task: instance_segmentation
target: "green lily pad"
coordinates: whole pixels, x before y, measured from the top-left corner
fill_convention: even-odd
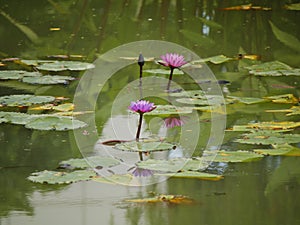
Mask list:
[[[180,107],[172,105],[157,105],[156,109],[144,115],[166,115],[183,114],[187,114],[192,113],[193,109],[192,107]]]
[[[221,64],[225,62],[227,62],[233,60],[233,58],[228,57],[224,55],[219,55],[211,57],[210,57],[195,61],[190,62],[193,64],[206,62],[210,62],[214,64]]]
[[[66,76],[52,75],[44,75],[46,76],[32,77],[25,77],[21,80],[25,83],[36,84],[68,84],[68,82],[74,80],[75,78],[70,76]]]
[[[293,106],[289,109],[273,110],[266,110],[266,112],[270,112],[274,113],[279,112],[287,113],[286,116],[299,115],[300,115],[300,106]]]
[[[129,185],[131,182],[133,178],[133,175],[129,174],[116,174],[106,177],[96,176],[91,180],[98,182],[110,184],[118,184]]]
[[[181,171],[191,171],[189,170],[197,171],[205,169],[206,165],[199,157],[199,159],[185,158],[173,158],[175,159],[165,160],[161,160],[149,159],[145,161],[138,162],[137,165],[139,168],[153,170],[151,171],[170,172],[175,173]]]
[[[176,101],[182,103],[192,105],[214,105],[221,104],[225,103],[225,98],[224,100],[223,96],[213,95],[207,95],[202,98],[180,98],[176,99]]]
[[[292,94],[283,94],[283,95],[267,96],[263,98],[270,100],[274,103],[287,104],[295,104],[299,102],[299,100]]]
[[[300,10],[300,3],[293,3],[295,4],[291,4],[285,5],[285,8],[289,10]]]
[[[84,70],[91,69],[95,67],[93,64],[89,63],[74,61],[55,61],[51,62],[48,62],[42,63],[35,67],[37,68],[37,69],[49,71],[66,71],[64,70],[79,71]]]
[[[270,122],[251,123],[250,123],[246,125],[234,125],[232,129],[229,130],[232,131],[249,131],[253,132],[262,131],[273,131],[277,132],[288,131],[297,127],[300,127],[300,122],[286,121],[282,121],[278,122],[274,121],[268,121]]]
[[[71,172],[64,172],[50,171],[44,170],[46,171],[37,172],[30,174],[32,175],[27,178],[31,181],[37,183],[58,184],[68,184],[80,181],[84,181],[89,180],[97,174],[95,172],[91,170],[79,170]]]
[[[267,145],[276,144],[295,143],[299,143],[300,138],[300,134],[289,134],[271,133],[268,132],[264,133],[252,133],[243,135],[243,137],[239,139],[235,140],[235,142],[243,143],[248,144],[258,144]]]
[[[197,98],[205,98],[205,92],[201,90],[188,90],[190,91],[185,91],[174,93],[169,93],[169,96],[174,97],[182,97]]]
[[[298,148],[288,144],[281,144],[277,145],[272,145],[273,147],[273,149],[254,149],[253,151],[260,154],[266,155],[270,155],[274,156],[278,155],[291,156],[300,156],[300,148]]]
[[[229,162],[233,163],[242,162],[249,162],[258,160],[262,158],[263,158],[263,156],[259,154],[253,152],[240,150],[236,151],[228,151],[220,150],[216,156],[213,160],[215,162]]]
[[[19,70],[2,70],[4,71],[0,71],[0,80],[17,80],[21,79],[25,77],[37,77],[42,75],[41,73],[37,72],[30,72]]]
[[[4,120],[2,122],[10,123],[15,124],[24,125],[29,122],[37,118],[39,116],[37,115],[28,114],[24,113],[10,112],[0,112],[0,118]]]
[[[279,61],[271,61],[273,62],[268,62],[260,64],[250,66],[246,67],[245,68],[249,70],[249,73],[258,76],[288,76],[292,75],[299,76],[300,74],[300,69],[295,69],[286,64]]]
[[[174,174],[170,174],[170,176],[177,178],[189,178],[205,180],[211,180],[215,181],[223,179],[223,176],[215,174],[207,173],[203,172],[191,171],[182,171],[184,172],[179,172]],[[167,173],[166,175],[168,175]]]
[[[119,161],[115,159],[110,157],[92,156],[91,157],[87,157],[84,159],[81,158],[71,159],[63,161],[60,162],[60,165],[65,164],[66,164],[75,169],[83,169],[91,167],[97,168],[95,167],[111,167],[120,164],[120,162]]]
[[[230,99],[234,99],[242,103],[247,104],[255,104],[265,102],[269,101],[266,99],[258,98],[250,97],[246,97],[230,96],[226,96]]]
[[[30,129],[45,130],[52,130],[61,131],[72,130],[80,128],[87,126],[87,124],[81,121],[71,118],[73,117],[53,116],[50,115],[48,116],[39,117],[27,123],[26,123],[25,127]]]
[[[29,106],[35,104],[40,104],[44,103],[53,102],[55,99],[55,97],[51,96],[42,96],[28,95],[24,94],[26,95],[12,95],[4,96],[0,97],[0,105],[9,106]]]
[[[130,142],[126,142],[118,144],[117,144],[113,147],[119,150],[134,152],[146,152],[163,151],[170,150],[177,146],[174,146],[173,144],[162,142],[147,142],[143,141],[135,142],[137,141],[134,141]]]
[[[146,70],[144,70],[142,71],[146,73],[159,74],[165,74],[169,75],[170,74],[170,70],[162,69],[150,69]],[[173,73],[173,75],[181,75],[185,73],[183,72],[181,72],[183,71],[176,69],[178,70],[174,70]]]
[[[22,62],[20,63],[30,66],[38,66],[39,64],[48,63],[53,63],[57,61],[53,60],[27,60],[23,59],[19,61]]]

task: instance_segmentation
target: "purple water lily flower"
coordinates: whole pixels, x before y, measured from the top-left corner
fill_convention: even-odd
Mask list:
[[[185,57],[176,53],[168,53],[166,54],[161,56],[161,59],[164,61],[160,63],[163,65],[169,67],[175,69],[173,68],[178,68],[182,66],[187,63],[184,58]]]
[[[152,103],[148,101],[144,100],[139,100],[135,102],[131,102],[130,106],[128,107],[130,110],[141,114],[145,113],[150,112],[156,108],[156,106]]]

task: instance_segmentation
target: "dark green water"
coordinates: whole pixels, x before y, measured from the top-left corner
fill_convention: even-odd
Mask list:
[[[224,173],[225,179],[218,181],[210,181],[183,179],[170,179],[165,182],[143,187],[131,187],[96,183],[91,181],[73,184],[66,186],[33,184],[26,179],[32,172],[46,169],[50,170],[55,169],[61,160],[82,156],[76,145],[73,132],[52,132],[27,130],[23,126],[0,124],[0,174],[0,224],[48,225],[57,224],[91,225],[96,224],[159,224],[248,225],[295,225],[300,223],[299,209],[300,205],[300,176],[299,157],[266,157],[260,161],[245,163],[215,165],[213,172]],[[0,14],[0,58],[17,57],[32,59],[61,54],[85,55],[84,60],[92,62],[100,55],[113,48],[129,42],[152,39],[177,43],[193,51],[202,58],[222,54],[233,58],[241,53],[260,55],[263,61],[279,60],[293,67],[299,67],[300,59],[297,47],[287,46],[278,40],[271,29],[270,21],[283,31],[299,39],[300,31],[298,21],[300,11],[291,11],[284,9],[284,5],[293,1],[257,1],[252,4],[272,8],[272,10],[227,11],[220,8],[250,3],[246,1],[124,1],[34,1],[1,1],[1,11],[15,20],[14,24],[4,16]],[[237,72],[239,60],[219,65],[207,64],[217,78],[232,81],[228,88],[233,95],[259,97],[270,95],[292,93],[299,98],[299,79],[295,77],[261,78],[245,76],[234,76],[223,72]],[[136,79],[134,73],[137,68],[131,66],[121,71],[109,81],[99,98],[98,111],[96,119],[99,136],[110,136],[106,132],[105,127],[110,118],[109,108],[120,90],[129,82]],[[250,105],[227,115],[227,127],[254,121],[286,120],[285,114],[265,113],[263,109],[270,109],[269,105]],[[5,95],[15,93],[53,94],[72,98],[78,81],[74,81],[68,86],[19,86],[14,83],[1,85],[0,94]],[[147,205],[126,205],[121,201],[128,198],[149,197],[149,192],[186,195],[196,200],[196,204],[184,205],[151,204]],[[239,145],[232,141],[236,134],[226,133],[222,147],[227,150],[252,149],[251,145]],[[28,26],[39,37],[36,39],[20,30],[16,23]],[[201,132],[205,135],[205,117]],[[299,117],[292,117],[287,120],[299,121]],[[201,18],[214,22],[205,24]],[[93,150],[94,143],[86,143]],[[60,28],[59,32],[49,28]],[[80,77],[82,73],[75,75]]]

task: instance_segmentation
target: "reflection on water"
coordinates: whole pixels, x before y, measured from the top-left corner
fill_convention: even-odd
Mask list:
[[[132,187],[85,182],[68,185],[40,185],[31,183],[25,178],[32,172],[45,169],[52,170],[62,160],[82,156],[76,146],[72,132],[45,132],[28,130],[21,126],[0,124],[0,174],[1,224],[75,224],[116,224],[220,224],[229,225],[242,223],[243,225],[288,224],[299,224],[300,180],[299,157],[266,157],[261,161],[237,164],[219,163],[210,165],[209,170],[225,175],[225,179],[216,182],[190,179],[168,179],[168,181],[144,187]],[[231,57],[236,57],[240,54],[248,54],[259,55],[263,61],[280,60],[294,67],[299,67],[299,47],[282,43],[270,22],[284,32],[295,37],[299,37],[298,12],[284,9],[284,5],[291,1],[254,1],[253,4],[272,8],[271,11],[250,10],[246,11],[224,11],[220,9],[246,3],[238,0],[226,1],[117,1],[113,0],[103,1],[39,1],[7,1],[1,4],[0,19],[1,57],[44,58],[51,55],[67,54],[82,55],[84,59],[91,62],[100,54],[127,42],[148,39],[164,40],[178,43],[192,50],[203,58],[221,54]],[[136,68],[128,67],[118,73],[115,78],[118,82],[110,80],[105,84],[98,101],[96,119],[100,140],[117,138],[129,140],[135,137],[136,119],[127,117],[124,112],[119,112],[111,118],[110,109],[113,101],[123,87],[138,77]],[[291,93],[299,97],[298,81],[295,77],[273,78],[254,77],[235,73],[246,61],[233,61],[222,65],[208,64],[218,79],[228,80],[232,83],[226,87],[230,93],[246,93],[245,96],[260,97],[268,95]],[[249,105],[227,116],[227,126],[247,123],[251,121],[282,120],[282,116],[263,112],[269,105]],[[130,205],[122,203],[123,199],[149,197],[151,192],[188,195],[197,201],[195,205],[136,204]],[[55,94],[72,98],[77,82],[67,86],[45,87],[35,86],[22,86],[12,82],[4,88],[1,84],[1,95],[16,93]],[[161,120],[145,121],[143,135],[156,134],[176,140],[179,129],[159,126]],[[224,142],[224,149],[251,149],[251,146],[232,143],[233,133],[227,133]],[[206,144],[207,132],[210,128],[209,118],[202,116],[201,121],[200,134]],[[106,153],[130,161],[131,166],[137,159],[119,151],[113,153],[109,147]],[[98,143],[86,143],[89,153],[94,153],[100,150]],[[187,78],[174,77],[175,81],[192,88]],[[199,154],[205,146],[200,142],[194,154]],[[175,157],[181,156],[181,149],[177,147]],[[85,131],[82,138],[88,140],[89,131]],[[126,131],[122,131],[122,123],[125,123]],[[174,157],[173,153],[162,157]],[[173,121],[170,125],[181,124]],[[194,120],[189,118],[187,123]]]

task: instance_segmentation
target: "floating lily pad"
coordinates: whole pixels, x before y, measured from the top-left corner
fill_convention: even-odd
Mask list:
[[[274,113],[279,112],[288,113],[285,115],[289,116],[296,115],[300,115],[300,106],[293,106],[289,109],[273,110],[266,110],[266,112],[270,112]]]
[[[223,179],[223,176],[215,174],[207,173],[203,172],[191,171],[182,171],[184,172],[179,172],[174,174],[170,174],[170,176],[177,178],[189,178],[205,180],[210,180],[215,181]],[[166,175],[168,175],[167,173]]]
[[[266,102],[269,100],[260,98],[248,97],[244,97],[232,96],[228,96],[229,99],[234,99],[242,103],[247,104],[255,104],[259,103]]]
[[[210,62],[214,64],[219,64],[233,60],[233,58],[228,57],[224,55],[219,55],[211,57],[210,57],[195,61],[190,62],[193,64],[206,62]]]
[[[240,162],[246,162],[255,161],[260,159],[264,157],[263,156],[259,154],[254,153],[254,152],[238,150],[239,151],[228,151],[220,150],[216,156],[213,160],[215,162],[229,162],[233,163]]]
[[[271,122],[250,123],[246,125],[234,125],[232,129],[229,130],[232,131],[247,131],[256,132],[259,130],[263,130],[268,131],[268,130],[280,132],[285,131],[289,131],[292,129],[300,126],[300,122],[286,121],[282,121],[278,122],[274,121],[269,121]]]
[[[192,113],[193,108],[191,107],[180,107],[172,105],[157,105],[157,108],[154,110],[144,115],[166,115],[183,114],[187,114]]]
[[[248,69],[250,74],[253,74],[257,76],[287,76],[292,75],[299,76],[300,74],[300,69],[295,69],[286,64],[279,61],[271,61],[273,62],[268,62],[256,65],[253,65],[245,68]]]
[[[292,94],[282,94],[284,95],[268,96],[263,98],[270,100],[275,103],[290,104],[295,104],[299,102],[299,100]]]
[[[27,123],[37,118],[39,116],[37,115],[28,114],[24,113],[10,112],[0,112],[0,118],[5,120],[1,122],[3,122],[15,124],[25,125]]]
[[[42,105],[40,106],[31,108],[31,110],[54,110],[62,112],[66,112],[74,110],[74,104],[72,103],[65,103],[63,104],[58,105],[50,104]]]
[[[259,134],[252,133],[243,135],[243,137],[239,139],[235,140],[235,142],[243,143],[248,144],[260,144],[265,145],[276,144],[295,143],[299,143],[300,138],[300,134],[288,134],[272,133],[268,133],[268,132],[264,134],[263,133]]]
[[[64,70],[79,71],[84,70],[91,69],[95,67],[93,64],[89,63],[74,61],[52,61],[54,62],[49,62],[39,63],[39,65],[35,67],[37,67],[37,69],[49,71],[66,71]]]
[[[173,144],[162,142],[147,142],[143,141],[135,142],[137,141],[133,141],[131,142],[125,142],[118,144],[115,145],[115,148],[119,150],[125,151],[136,152],[146,152],[163,151],[170,150],[177,146],[174,146]]]
[[[71,172],[64,172],[50,171],[44,170],[46,171],[36,172],[31,174],[28,178],[30,181],[38,183],[57,184],[69,184],[74,182],[90,180],[92,177],[96,176],[96,172],[89,170],[79,170]]]
[[[97,168],[95,167],[109,167],[117,165],[121,163],[119,161],[115,159],[110,157],[92,156],[91,157],[87,157],[84,159],[76,158],[78,159],[71,159],[60,162],[60,165],[65,164],[65,165],[69,165],[71,168],[78,169],[83,169],[91,167]]]
[[[57,61],[53,60],[27,60],[24,59],[20,60],[20,62],[26,65],[31,66],[38,66],[39,64],[48,63],[53,63]]]
[[[23,82],[33,84],[68,84],[70,80],[71,82],[72,80],[76,79],[70,76],[51,75],[44,75],[46,76],[32,77],[24,77],[22,80]]]
[[[162,69],[151,69],[147,70],[143,70],[143,72],[147,73],[158,74],[165,74],[169,75],[170,74],[170,70]],[[178,70],[174,70],[173,73],[173,75],[181,75],[185,73],[183,72],[181,72],[183,71],[176,69]]]
[[[30,72],[19,70],[2,70],[4,71],[0,71],[0,80],[17,80],[21,79],[25,77],[37,77],[42,75],[41,73],[37,72]]]
[[[42,96],[28,95],[24,94],[26,95],[12,95],[4,96],[0,97],[0,105],[9,106],[29,106],[35,104],[40,104],[44,103],[53,102],[55,99],[55,97],[51,96]]]
[[[202,98],[182,98],[176,99],[176,101],[182,103],[192,105],[214,105],[221,104],[225,103],[225,100],[223,96],[213,95],[207,95]]]
[[[126,199],[125,202],[136,203],[161,203],[178,204],[191,204],[195,201],[188,197],[180,195],[166,195],[162,194],[150,198],[132,199]]]
[[[131,182],[133,178],[133,175],[129,174],[116,174],[106,177],[95,176],[92,180],[98,182],[112,184],[118,184],[129,185]]]
[[[265,155],[270,155],[274,156],[276,155],[293,156],[300,156],[300,148],[298,148],[288,144],[281,144],[279,145],[272,145],[273,147],[273,149],[254,149],[254,152]]]
[[[169,93],[169,96],[176,97],[182,97],[197,98],[205,98],[205,92],[201,90],[191,90],[189,91],[185,91],[174,93]]]
[[[49,116],[40,117],[30,121],[31,122],[26,123],[25,127],[27,128],[41,130],[52,130],[61,131],[72,130],[80,128],[87,126],[87,124],[81,121],[74,119],[71,117],[65,117],[53,116],[49,115]]]

